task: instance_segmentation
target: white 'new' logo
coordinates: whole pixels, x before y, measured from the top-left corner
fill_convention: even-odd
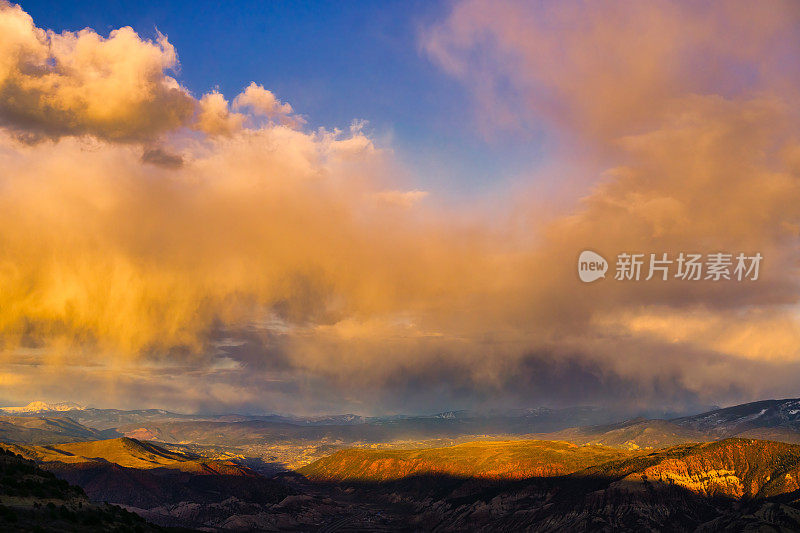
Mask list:
[[[608,267],[607,261],[600,255],[592,251],[586,250],[581,253],[578,260],[578,274],[582,282],[588,283],[604,277]]]

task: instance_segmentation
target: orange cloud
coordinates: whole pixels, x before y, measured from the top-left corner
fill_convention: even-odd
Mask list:
[[[129,26],[113,31],[106,39],[88,29],[58,34],[37,28],[29,15],[18,6],[3,1],[0,5],[0,57],[0,122],[26,138],[89,134],[112,140],[125,141],[148,139],[186,123],[194,114],[194,99],[165,71],[177,66],[177,57],[174,49],[163,35],[155,42],[143,41]]]
[[[297,127],[301,125],[305,122],[301,117],[292,114],[293,112],[292,106],[288,103],[279,101],[272,92],[259,85],[252,81],[251,84],[241,93],[234,100],[233,107],[237,109],[249,109],[253,114],[263,116],[278,123],[293,127]]]
[[[0,137],[0,363],[8,367],[9,392],[29,395],[33,383],[70,395],[65,373],[97,388],[99,400],[120,393],[131,406],[139,389],[152,400],[204,405],[201,390],[214,390],[218,400],[313,410],[337,401],[366,410],[478,403],[617,402],[626,406],[740,400],[793,389],[799,372],[800,354],[791,349],[797,330],[796,240],[800,223],[800,149],[796,102],[796,9],[777,2],[769,12],[730,2],[719,11],[692,4],[565,3],[549,4],[463,2],[424,36],[424,47],[437,62],[474,90],[480,114],[498,125],[548,125],[558,142],[553,157],[565,165],[578,159],[592,177],[570,193],[575,202],[548,220],[524,201],[530,183],[520,183],[514,203],[488,220],[476,204],[452,209],[401,182],[390,150],[382,150],[355,121],[349,131],[304,131],[292,108],[255,82],[230,102],[216,91],[196,99],[163,72],[175,66],[175,53],[164,37],[151,44],[126,28],[103,38],[90,31],[58,34],[38,29],[20,8],[4,4],[0,17],[0,115],[6,130]],[[766,257],[761,280],[750,284],[658,282],[580,284],[574,269],[579,252],[591,248],[612,259],[617,252],[759,251]]]
[[[228,101],[218,92],[212,92],[203,95],[199,103],[199,111],[195,128],[200,131],[210,135],[230,135],[242,129],[245,119],[244,115],[231,112]]]
[[[428,196],[428,191],[412,190],[410,191],[382,191],[374,194],[373,197],[378,201],[386,204],[404,208],[410,208],[423,199]]]

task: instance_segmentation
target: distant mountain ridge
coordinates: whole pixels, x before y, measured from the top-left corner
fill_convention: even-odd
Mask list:
[[[537,434],[538,438],[565,440],[580,444],[595,444],[633,449],[656,449],[684,443],[713,441],[737,437],[800,444],[800,399],[765,400],[716,409],[695,415],[669,419],[656,419],[638,418],[607,424],[573,427],[557,431]]]
[[[305,426],[380,424],[396,424],[411,420],[421,421],[454,420],[464,421],[487,420],[507,422],[513,420],[534,420],[559,425],[569,422],[573,424],[609,422],[619,419],[618,415],[606,409],[589,406],[580,406],[561,408],[538,407],[534,408],[481,411],[459,410],[450,410],[429,414],[403,414],[368,416],[350,413],[302,416],[291,414],[221,414],[179,413],[163,409],[136,409],[130,410],[89,407],[73,402],[54,402],[34,401],[23,407],[0,407],[0,414],[23,416],[70,412],[69,416],[82,423],[88,422],[91,426],[100,429],[107,429],[108,423],[128,423],[157,418],[184,420],[229,422],[256,421],[282,423]]]
[[[793,399],[771,400],[765,400],[723,408],[692,416],[673,419],[674,423],[681,426],[720,435],[726,435],[735,432],[739,433],[758,428],[780,428],[796,430],[800,430],[800,399],[794,398]]]
[[[1,412],[11,414],[21,414],[25,413],[30,414],[34,414],[50,412],[61,412],[78,410],[82,410],[86,409],[86,406],[71,402],[65,402],[49,403],[42,401],[32,401],[25,406],[19,407],[0,407]]]
[[[112,430],[101,431],[90,427],[85,426],[66,416],[0,416],[0,442],[20,444],[50,444],[103,439],[113,436],[117,436],[116,432]]]
[[[240,446],[266,442],[316,441],[350,443],[441,438],[454,439],[471,435],[516,435],[631,448],[658,448],[682,443],[715,440],[731,437],[755,438],[800,443],[800,398],[760,401],[674,418],[636,418],[620,422],[613,412],[593,407],[576,407],[557,409],[543,407],[490,412],[450,411],[426,415],[396,415],[369,417],[353,414],[309,416],[299,416],[283,414],[251,415],[228,414],[224,415],[185,414],[159,409],[130,410],[86,408],[71,402],[32,402],[25,407],[13,408],[14,416],[0,416],[0,441],[28,444],[42,444],[107,438],[125,435],[136,438],[166,442]]]

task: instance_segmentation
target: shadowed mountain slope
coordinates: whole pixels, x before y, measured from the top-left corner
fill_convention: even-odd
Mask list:
[[[592,444],[625,448],[630,450],[643,449],[655,449],[690,442],[698,442],[713,440],[707,433],[679,425],[671,421],[660,420],[635,419],[614,424],[571,428],[553,433],[542,435],[543,438],[563,440],[579,444]]]
[[[127,438],[119,438],[108,440],[40,446],[8,445],[11,450],[38,463],[42,467],[59,477],[83,488],[91,501],[105,501],[143,510],[166,506],[180,506],[193,508],[191,517],[171,517],[162,524],[196,527],[205,523],[194,521],[197,516],[210,517],[222,522],[229,517],[221,511],[205,512],[205,508],[213,508],[224,501],[242,502],[256,507],[279,502],[293,493],[285,484],[267,479],[248,468],[231,461],[210,460],[190,453],[171,451],[156,445]]]
[[[800,444],[800,399],[760,401],[714,410],[696,415],[668,420],[639,418],[611,424],[575,427],[549,433],[537,435],[542,438],[564,440],[580,444],[596,444],[634,449],[656,449],[684,443],[710,441],[736,437]]]
[[[83,441],[107,438],[105,433],[83,425],[68,417],[61,416],[51,417],[5,416],[0,416],[0,442],[5,442],[23,444],[46,444]]]
[[[0,531],[57,531],[127,531],[134,532],[157,531],[162,529],[145,522],[141,517],[112,505],[90,503],[82,489],[57,478],[50,472],[38,468],[34,462],[26,460],[0,447]]]
[[[725,437],[739,434],[756,429],[774,429],[800,431],[800,399],[785,399],[781,400],[767,400],[738,405],[711,411],[693,416],[674,419],[672,422],[683,427],[701,431],[717,437]]]

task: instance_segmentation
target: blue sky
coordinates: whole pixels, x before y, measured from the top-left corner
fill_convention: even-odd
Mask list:
[[[158,2],[89,0],[79,3],[23,0],[22,6],[41,27],[62,31],[90,27],[104,35],[116,28],[130,24],[144,38],[154,38],[157,27],[177,49],[181,65],[178,81],[198,95],[216,87],[231,99],[253,80],[265,86],[309,120],[309,127],[346,128],[354,118],[369,121],[368,130],[377,141],[392,148],[413,177],[412,185],[454,198],[483,194],[532,167],[541,156],[541,145],[530,137],[500,132],[489,137],[478,131],[469,90],[461,81],[451,78],[429,59],[419,46],[420,32],[448,15],[451,3],[414,0],[375,2]]]

